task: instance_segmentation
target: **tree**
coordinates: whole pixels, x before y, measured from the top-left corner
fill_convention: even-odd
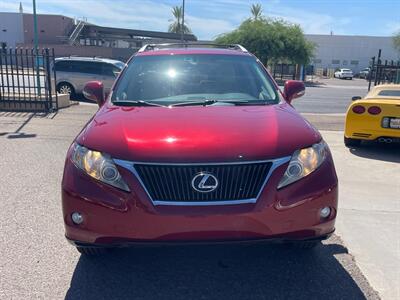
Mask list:
[[[259,20],[262,16],[262,5],[260,4],[252,4],[251,9],[251,13],[254,20]]]
[[[174,33],[182,33],[181,27],[182,29],[183,27],[183,33],[188,34],[188,33],[192,33],[189,27],[185,24],[184,23],[182,27],[183,10],[181,6],[175,6],[172,8],[172,12],[174,19],[170,20],[170,22],[171,22],[169,26],[168,31]]]
[[[282,20],[265,18],[261,15],[257,14],[257,20],[253,12],[253,6],[252,10],[253,17],[246,20],[235,30],[229,33],[223,34],[217,37],[216,42],[222,44],[228,44],[237,43],[242,45],[257,56],[264,64],[282,62],[287,63],[308,64],[312,58],[315,45],[305,39],[303,32],[299,25],[293,25]]]
[[[393,37],[394,48],[395,47],[400,53],[400,31],[398,31]]]

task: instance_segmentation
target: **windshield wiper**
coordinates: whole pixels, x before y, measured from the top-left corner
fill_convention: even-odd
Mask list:
[[[162,107],[166,107],[166,106],[152,102],[148,102],[143,100],[116,100],[112,102],[114,105],[123,106],[153,106]]]
[[[214,104],[219,102],[220,103],[229,103],[237,105],[250,104],[253,102],[246,100],[224,100],[206,99],[208,100],[196,101],[191,101],[179,103],[172,104],[169,106],[192,106],[199,105],[206,106]]]

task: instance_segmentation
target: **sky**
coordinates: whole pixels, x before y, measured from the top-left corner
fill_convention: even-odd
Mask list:
[[[257,2],[262,5],[264,15],[268,17],[280,18],[292,23],[300,24],[305,33],[314,34],[330,34],[359,35],[390,36],[400,30],[400,0],[250,0],[186,0],[186,12],[185,17],[187,24],[198,38],[204,40],[210,40],[222,33],[228,32],[238,27],[241,22],[250,16],[250,5]],[[86,17],[88,22],[101,26],[118,27],[145,30],[166,31],[172,18],[171,9],[173,5],[181,5],[182,0],[36,0],[38,13],[59,14],[79,18]],[[18,12],[20,0],[0,0],[0,11]],[[24,12],[32,12],[32,0],[22,0]]]

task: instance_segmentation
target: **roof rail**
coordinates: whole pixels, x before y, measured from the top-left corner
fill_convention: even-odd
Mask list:
[[[226,44],[204,43],[199,42],[195,43],[188,43],[182,42],[184,43],[173,43],[151,44],[147,44],[142,47],[137,51],[140,52],[144,52],[146,51],[159,49],[166,48],[186,48],[200,46],[205,46],[219,48],[237,50],[244,52],[248,52],[247,49],[242,46],[238,44]]]

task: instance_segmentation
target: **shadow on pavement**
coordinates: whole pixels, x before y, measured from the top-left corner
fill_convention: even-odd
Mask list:
[[[84,94],[77,94],[75,95],[70,97],[71,100],[80,102],[91,103],[93,104],[97,102],[95,102],[87,99],[82,95]]]
[[[321,246],[309,251],[305,250],[301,251],[282,245],[222,245],[121,249],[104,256],[90,258],[81,256],[75,270],[65,299],[208,299],[345,299],[365,299],[364,295],[356,283],[335,257],[336,254],[347,253],[347,248],[334,243]]]
[[[385,144],[374,142],[363,142],[360,147],[354,148],[349,149],[352,154],[361,157],[365,158],[378,160],[390,162],[395,162],[400,163],[400,143]]]
[[[0,132],[0,136],[7,136],[8,139],[29,138],[33,138],[37,136],[36,134],[27,134],[21,131],[36,115],[36,113],[6,113],[4,114],[0,114],[0,116],[16,116],[26,118],[18,128],[13,132]]]

